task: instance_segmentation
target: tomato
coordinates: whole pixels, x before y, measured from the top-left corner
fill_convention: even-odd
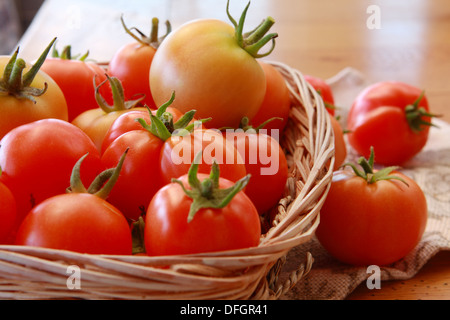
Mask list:
[[[97,107],[83,112],[73,119],[72,124],[73,124],[81,129],[89,136],[100,151],[106,134],[113,122],[122,114],[128,112],[132,109],[139,108],[143,96],[134,100],[125,100],[123,87],[119,79],[106,75],[109,82],[113,98],[113,104],[109,105],[103,96],[99,92],[100,89],[106,81],[95,88],[95,97],[97,101]],[[142,110],[147,110],[142,107],[141,106]]]
[[[344,136],[344,132],[342,127],[340,123],[334,116],[330,115],[331,122],[334,133],[335,155],[334,171],[335,170],[337,170],[344,162],[347,156],[347,147],[346,142]]]
[[[311,84],[316,91],[320,94],[324,102],[326,109],[331,115],[335,115],[335,105],[334,96],[331,88],[328,84],[327,82],[322,79],[321,78],[310,75],[304,75],[304,79],[310,84]]]
[[[158,105],[167,100],[173,90],[177,93],[178,99],[172,106],[184,112],[188,110],[195,109],[199,118],[213,118],[205,125],[210,128],[237,127],[244,115],[251,119],[257,112],[264,98],[266,87],[264,71],[255,58],[265,55],[258,53],[259,49],[269,41],[273,41],[277,34],[271,34],[264,36],[274,22],[271,18],[266,19],[253,33],[244,39],[242,31],[248,5],[240,20],[239,25],[230,17],[235,27],[223,21],[211,19],[200,19],[187,22],[169,34],[160,45],[154,56],[149,76],[151,89],[155,103]]]
[[[280,136],[288,120],[291,105],[290,96],[290,92],[283,76],[274,66],[266,62],[260,60],[258,61],[264,70],[266,81],[266,89],[264,99],[256,114],[251,121],[254,126],[258,126],[273,118],[278,118],[280,119],[275,119],[264,125],[265,129],[270,130],[277,129]]]
[[[67,105],[62,91],[52,78],[45,73],[39,70],[53,43],[52,41],[35,64],[31,66],[22,59],[18,57],[19,47],[12,56],[0,56],[0,72],[4,73],[0,81],[0,139],[9,131],[18,126],[38,120],[48,118],[54,118],[68,121],[68,116]]]
[[[173,135],[165,141],[161,151],[160,163],[161,173],[161,177],[163,184],[170,183],[172,178],[177,178],[187,173],[193,162],[196,154],[202,150],[202,157],[197,170],[201,173],[208,173],[214,161],[218,162],[221,172],[221,176],[234,182],[240,179],[246,175],[246,168],[243,160],[240,154],[235,148],[233,143],[228,141],[221,132],[211,129],[196,129],[191,133],[183,136]]]
[[[74,167],[71,187],[69,193],[56,195],[45,200],[31,210],[22,222],[16,235],[15,244],[20,245],[34,246],[72,251],[76,252],[94,254],[112,254],[123,255],[132,253],[132,239],[129,224],[121,212],[104,200],[117,178],[117,174],[111,174],[104,188],[100,188],[93,193],[88,192],[83,188],[79,186],[80,180],[77,165],[85,159],[84,155]],[[120,170],[120,165],[114,170]]]
[[[123,85],[126,99],[133,99],[138,94],[145,94],[143,102],[150,108],[156,108],[150,89],[149,78],[150,67],[155,53],[159,45],[165,36],[158,38],[158,24],[159,22],[157,18],[153,18],[152,23],[152,29],[149,37],[143,35],[143,33],[136,29],[140,36],[133,34],[131,30],[127,28],[122,17],[120,19],[125,30],[135,41],[124,45],[114,54],[108,66],[108,71],[110,75],[119,79]],[[171,29],[170,23],[166,22],[168,35]]]
[[[13,230],[17,212],[16,205],[16,201],[14,196],[7,186],[4,183],[0,182],[0,222],[1,220],[0,227],[0,244],[7,243],[9,236]],[[1,174],[1,167],[0,169],[0,176]]]
[[[150,125],[144,119],[140,121],[142,128],[137,130],[133,130],[123,133],[106,148],[102,155],[102,163],[107,167],[117,162],[122,153],[129,147],[129,151],[120,176],[108,199],[114,205],[120,210],[131,220],[135,220],[144,213],[151,199],[158,189],[167,183],[172,178],[177,177],[188,172],[189,167],[192,162],[177,164],[173,163],[179,155],[170,151],[175,142],[180,143],[189,139],[191,130],[195,128],[191,123],[194,113],[190,112],[185,114],[174,123],[168,125],[171,121],[167,123],[166,119],[175,119],[175,116],[169,116],[168,111],[169,105],[175,99],[173,94],[171,99],[156,111],[155,115],[148,113],[151,119]],[[219,134],[215,134],[220,136],[220,139],[205,142],[205,146],[222,151],[225,145],[223,137]],[[224,175],[228,174],[234,178],[237,176],[230,167],[235,167],[230,165],[224,165],[228,169],[224,169]],[[194,149],[189,147],[184,147],[185,156],[190,156]],[[185,133],[185,137],[177,137],[176,132]],[[243,173],[238,179],[245,175],[245,167]],[[236,166],[242,169],[241,164]]]
[[[41,68],[42,71],[46,73],[58,84],[64,95],[67,104],[68,112],[68,121],[72,121],[76,116],[85,111],[97,107],[97,103],[95,97],[95,86],[106,80],[105,71],[101,66],[94,62],[84,60],[87,58],[87,54],[77,59],[71,55],[71,46],[66,46],[61,55],[54,49],[54,54],[46,59]],[[92,84],[95,77],[95,85]]]
[[[372,145],[377,153],[377,163],[384,165],[402,165],[421,151],[427,142],[431,119],[434,115],[430,114],[428,100],[420,89],[402,82],[390,81],[383,81],[369,86],[359,94],[350,108],[347,120],[348,138],[349,143],[361,156],[368,157]]]
[[[117,138],[121,135],[127,132],[134,130],[146,130],[137,119],[143,119],[147,123],[151,123],[150,112],[154,115],[156,113],[152,110],[144,110],[140,108],[135,108],[121,115],[112,123],[110,127],[106,133],[102,143],[102,154],[110,144]],[[169,106],[166,110],[166,114],[169,119],[167,125],[170,126],[170,122],[175,122],[179,120],[183,115],[178,109],[174,109]]]
[[[44,119],[17,127],[4,136],[0,143],[0,166],[2,170],[1,181],[7,185],[16,198],[18,211],[16,220],[18,224],[33,207],[49,197],[65,192],[70,183],[70,176],[74,165],[83,154],[90,153],[83,165],[81,173],[86,182],[92,181],[102,168],[99,153],[93,143],[85,133],[75,126],[66,121],[55,119]]]
[[[278,142],[278,137],[269,135],[265,129],[258,130],[251,128],[246,128],[235,130],[227,130],[225,133],[226,139],[234,144],[244,161],[246,172],[251,174],[251,178],[245,190],[245,192],[253,202],[258,211],[261,215],[276,205],[284,193],[286,183],[288,176],[288,166],[285,154]]]
[[[354,265],[387,265],[393,263],[406,256],[419,242],[426,226],[427,218],[427,203],[423,192],[414,180],[390,167],[379,170],[373,170],[373,152],[370,159],[359,162],[366,168],[364,172],[356,168],[358,175],[350,170],[339,170],[334,172],[330,189],[320,213],[320,223],[316,231],[317,239],[331,255],[342,262]]]
[[[256,209],[251,201],[242,190],[248,180],[248,176],[235,183],[221,177],[216,166],[210,175],[196,173],[195,163],[188,174],[160,189],[153,198],[148,208],[145,218],[144,240],[147,254],[152,256],[212,252],[253,247],[259,244],[261,233],[261,226],[259,216]],[[230,202],[224,201],[227,197],[231,198]]]

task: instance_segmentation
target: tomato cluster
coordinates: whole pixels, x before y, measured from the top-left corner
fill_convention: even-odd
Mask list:
[[[289,171],[285,153],[279,142],[287,124],[291,107],[290,90],[282,74],[272,65],[260,59],[273,52],[277,33],[267,33],[275,21],[269,17],[251,32],[243,33],[243,26],[248,8],[248,4],[237,23],[227,10],[231,24],[211,19],[192,20],[172,31],[167,21],[167,34],[158,38],[158,19],[153,19],[151,35],[147,37],[137,29],[129,29],[121,17],[123,27],[135,40],[116,52],[108,65],[99,65],[71,55],[69,45],[60,56],[54,49],[53,57],[47,57],[54,40],[31,67],[18,56],[18,50],[10,57],[1,57],[0,64],[3,76],[0,82],[0,218],[0,242],[54,248],[94,254],[133,254],[136,248],[150,255],[183,254],[236,249],[257,246],[262,233],[261,220],[273,210],[284,193]],[[318,236],[330,252],[334,252],[333,246],[351,256],[362,256],[360,252],[347,246],[346,242],[356,242],[372,251],[372,243],[348,238],[352,234],[363,239],[367,229],[376,223],[373,239],[396,226],[388,221],[403,224],[404,202],[412,196],[418,198],[421,191],[412,180],[402,177],[402,183],[385,181],[393,169],[378,175],[372,167],[363,174],[356,170],[353,175],[346,173],[350,182],[344,186],[343,179],[334,180],[323,210]],[[397,83],[369,90],[357,99],[350,113],[348,127],[350,144],[364,156],[368,146],[374,148],[382,164],[395,147],[385,145],[393,134],[398,141],[407,140],[412,155],[418,152],[426,139],[430,116],[425,96],[416,97],[417,92],[404,84]],[[306,74],[305,79],[321,96],[328,111],[335,138],[335,169],[338,173],[347,156],[345,133],[335,114],[333,92],[324,80]],[[426,220],[420,212],[426,211],[426,202],[422,202],[411,224],[411,237],[402,237],[405,243],[399,253],[390,256],[400,259],[420,237]],[[385,190],[393,209],[390,216],[376,216],[379,195],[370,190],[376,185]],[[368,199],[373,199],[365,216],[355,214]],[[348,231],[353,221],[357,221],[358,234]],[[345,222],[341,234],[336,231],[337,221]],[[350,259],[350,263],[367,263],[372,260]],[[392,131],[380,131],[386,120]],[[381,255],[385,245],[374,240]],[[417,133],[410,133],[408,124],[419,129]],[[272,46],[264,53],[260,52],[269,42]],[[395,155],[393,162],[406,160]],[[380,112],[391,105],[395,105],[385,113]],[[337,254],[338,259],[346,260],[345,255]],[[137,247],[134,238],[142,240]]]

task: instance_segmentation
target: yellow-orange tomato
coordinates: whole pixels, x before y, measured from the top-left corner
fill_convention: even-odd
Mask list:
[[[33,97],[34,101],[26,98],[19,98],[12,95],[0,89],[0,139],[11,130],[21,125],[47,118],[53,118],[68,121],[68,113],[66,101],[62,91],[52,78],[43,72],[38,71],[30,85],[31,88],[42,89],[47,85],[46,91],[41,95]],[[3,74],[6,66],[12,57],[8,56],[0,56],[0,78]],[[23,71],[24,74],[32,67],[27,63]]]
[[[197,111],[196,115],[199,119],[212,117],[212,120],[204,124],[209,128],[238,127],[243,117],[253,118],[264,99],[266,84],[264,72],[256,58],[268,55],[258,53],[259,49],[272,39],[272,50],[276,34],[270,34],[263,36],[274,22],[272,18],[267,18],[257,29],[248,34],[242,32],[247,7],[239,20],[239,25],[229,16],[233,26],[221,20],[211,19],[199,19],[187,22],[169,34],[162,42],[154,56],[149,76],[151,91],[156,105],[160,105],[169,99],[173,91],[177,94],[177,99],[172,106],[186,112],[193,109]]]
[[[237,127],[244,116],[251,118],[255,115],[264,97],[266,84],[264,72],[256,60],[238,45],[234,37],[234,27],[224,22],[216,20],[197,20],[185,24],[170,34],[162,43],[155,54],[150,72],[150,87],[156,105],[162,105],[175,90],[177,97],[172,106],[184,112],[195,109],[198,118],[213,118],[206,125],[211,128],[220,128],[226,126]]]

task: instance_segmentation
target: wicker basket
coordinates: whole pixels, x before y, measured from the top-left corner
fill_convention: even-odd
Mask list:
[[[291,272],[290,277],[282,281],[278,277],[289,250],[310,240],[319,222],[319,212],[329,189],[334,161],[334,140],[331,124],[322,100],[317,93],[304,79],[301,73],[281,63],[271,62],[283,75],[291,90],[292,107],[289,121],[281,142],[287,154],[291,175],[287,182],[285,197],[280,200],[277,213],[271,221],[270,228],[263,236],[258,247],[242,250],[202,254],[159,257],[137,256],[114,256],[81,254],[67,251],[30,247],[1,245],[0,250],[0,299],[168,299],[172,300],[217,299],[276,299],[289,290],[309,272],[314,259],[308,254],[297,269]],[[68,284],[68,266],[76,266],[80,272],[80,288],[70,289]]]

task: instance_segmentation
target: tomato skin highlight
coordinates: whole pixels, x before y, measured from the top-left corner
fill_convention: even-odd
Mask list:
[[[409,186],[400,181],[394,180],[382,180],[369,184],[363,179],[354,175],[350,170],[339,170],[334,172],[332,184],[321,211],[321,221],[315,233],[319,241],[328,252],[337,259],[345,263],[358,266],[371,265],[387,265],[393,263],[406,256],[419,242],[424,232],[427,221],[427,204],[425,196],[420,188],[412,179],[398,172],[392,174],[403,178]]]
[[[23,221],[17,233],[15,244],[20,245],[35,246],[55,249],[68,250],[81,253],[96,254],[106,254],[131,255],[132,245],[130,229],[127,221],[119,210],[96,195],[76,193],[58,195],[50,198],[33,208]]]
[[[192,221],[186,222],[192,200],[185,194],[180,185],[172,183],[161,188],[152,200],[147,211],[144,237],[147,254],[152,256],[212,252],[257,246],[260,240],[260,222],[258,213],[249,199],[241,190],[224,209],[202,209],[198,211]],[[233,182],[220,178],[220,184],[221,188],[233,186]],[[187,177],[183,175],[182,180],[186,184]],[[199,174],[199,178],[208,176]]]
[[[414,103],[421,96],[421,90],[405,83],[390,81],[385,81],[370,86],[361,92],[352,105],[347,118],[348,140],[350,145],[360,154],[365,157],[369,155],[372,145],[377,155],[376,162],[385,165],[402,165],[422,150],[428,140],[429,126],[425,125],[421,126],[421,131],[413,131],[406,118],[405,107]],[[418,105],[428,111],[429,107],[427,97],[423,96]],[[430,122],[432,117],[422,116],[424,121]]]
[[[201,118],[213,118],[204,125],[209,128],[237,127],[244,115],[251,119],[256,113],[264,98],[266,84],[264,72],[258,62],[249,54],[239,46],[234,36],[235,31],[232,26],[220,20],[208,19],[201,19],[188,22],[170,33],[161,44],[154,56],[149,75],[151,91],[156,105],[160,105],[168,100],[174,90],[178,98],[171,105],[184,113],[192,109],[197,110],[196,117]]]

